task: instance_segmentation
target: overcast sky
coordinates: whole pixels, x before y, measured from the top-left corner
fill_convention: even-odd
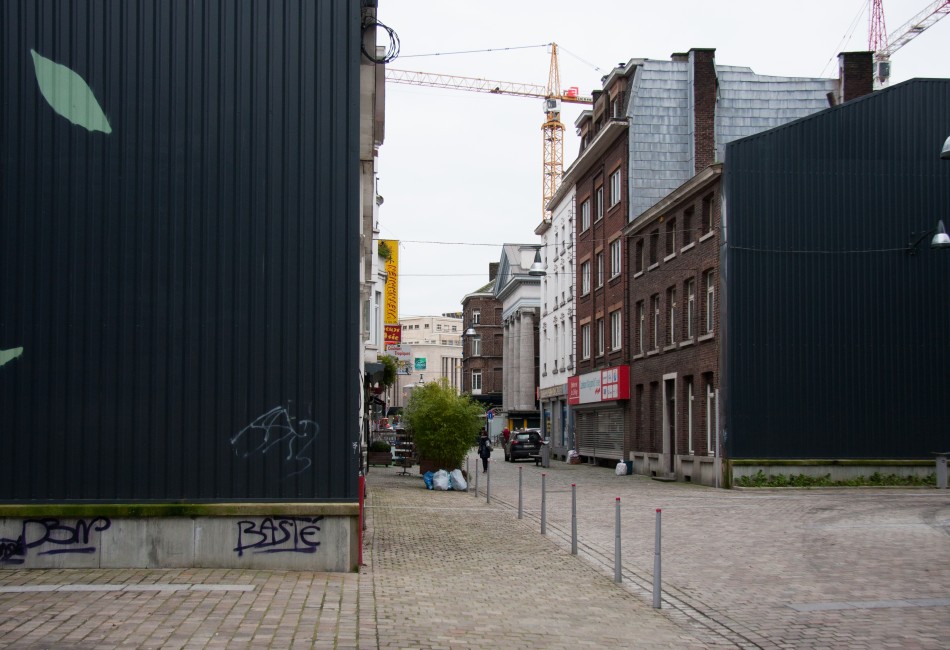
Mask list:
[[[670,54],[696,48],[716,48],[716,63],[751,67],[758,74],[807,77],[837,77],[837,52],[867,50],[869,0],[798,0],[792,3],[767,0],[680,0],[676,2],[629,0],[477,0],[379,0],[378,19],[397,33],[401,44],[400,57],[388,65],[392,68],[547,85],[550,60],[549,48],[532,46],[558,43],[561,87],[578,86],[584,95],[601,88],[600,78],[632,58],[669,59]],[[379,155],[378,192],[384,199],[379,218],[381,238],[400,240],[399,316],[433,315],[460,310],[463,296],[488,282],[488,263],[498,261],[503,243],[539,243],[533,231],[542,219],[542,100],[387,83],[385,140]],[[898,51],[892,58],[892,84],[914,77],[950,77],[950,20],[948,16]],[[891,34],[930,4],[931,0],[883,0],[887,34]],[[574,124],[583,106],[563,105],[561,119],[565,126],[564,169],[576,158],[578,145]],[[386,34],[380,29],[378,39],[385,45]],[[473,50],[495,51],[449,54]]]

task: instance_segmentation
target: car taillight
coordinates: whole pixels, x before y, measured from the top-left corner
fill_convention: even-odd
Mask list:
[[[521,443],[517,440],[515,440],[511,442],[512,446],[520,444]]]

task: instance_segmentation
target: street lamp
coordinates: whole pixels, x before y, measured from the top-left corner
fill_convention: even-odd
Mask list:
[[[546,274],[541,258],[540,253],[540,248],[536,250],[534,261],[530,268],[529,267],[528,275],[535,277],[545,276]]]
[[[916,240],[909,244],[906,250],[909,255],[917,255],[920,243],[926,238],[932,235],[930,247],[936,249],[950,248],[950,235],[947,234],[943,221],[939,220],[935,228],[925,232],[918,236]]]
[[[950,137],[948,137],[944,144],[940,155],[941,159],[950,160]]]

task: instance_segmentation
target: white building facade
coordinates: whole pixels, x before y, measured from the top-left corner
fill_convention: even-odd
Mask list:
[[[511,430],[540,426],[537,396],[538,386],[538,338],[540,315],[540,278],[528,273],[540,248],[537,244],[504,244],[495,281],[494,295],[502,304],[503,342],[503,410]]]
[[[462,391],[462,320],[460,316],[441,315],[443,316],[412,316],[400,318],[400,323],[403,349],[408,345],[411,349],[411,364],[409,374],[397,378],[400,406],[404,406],[409,391],[421,382],[435,382],[444,378],[457,394]]]
[[[545,273],[541,281],[541,299],[539,341],[539,396],[542,436],[550,439],[552,456],[565,458],[573,445],[573,428],[567,393],[568,377],[574,374],[574,240],[575,190],[571,188],[565,195],[557,197],[558,203],[550,206],[552,219],[543,221],[534,231],[542,238],[542,261]]]

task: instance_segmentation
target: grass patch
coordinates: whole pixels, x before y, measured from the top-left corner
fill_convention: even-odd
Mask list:
[[[760,469],[755,475],[739,477],[734,482],[735,487],[758,487],[762,488],[783,487],[860,487],[865,486],[880,487],[899,486],[922,487],[936,487],[936,473],[931,473],[925,477],[915,476],[901,476],[894,474],[883,474],[875,472],[869,476],[860,475],[850,479],[832,480],[830,474],[825,474],[821,476],[811,476],[803,474],[777,474],[768,476]]]

